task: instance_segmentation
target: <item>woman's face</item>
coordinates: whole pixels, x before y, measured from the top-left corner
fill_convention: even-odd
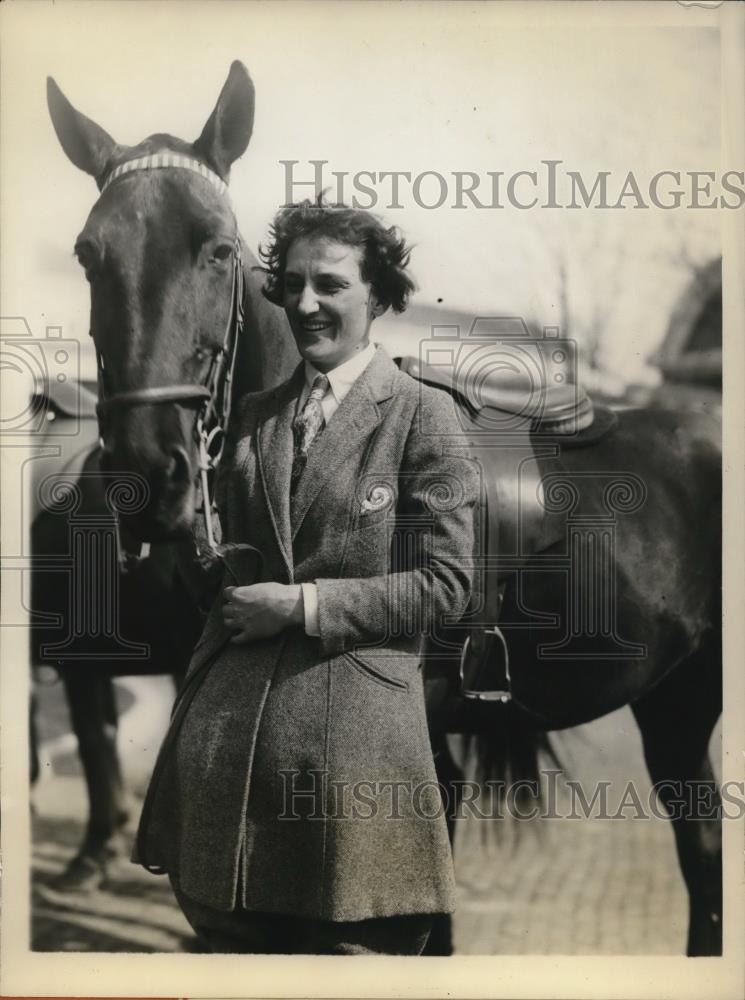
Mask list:
[[[370,287],[361,277],[362,249],[324,238],[301,238],[291,244],[286,260],[283,304],[300,354],[319,371],[328,372],[345,362],[369,344],[370,326],[377,307]]]

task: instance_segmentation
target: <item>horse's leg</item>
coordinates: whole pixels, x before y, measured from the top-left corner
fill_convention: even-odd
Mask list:
[[[117,835],[129,818],[117,746],[117,714],[113,681],[94,666],[75,664],[62,673],[74,733],[77,739],[89,799],[89,817],[85,837],[78,853],[58,882],[68,889],[86,890],[97,887],[106,877],[107,862],[122,852]]]
[[[463,773],[456,763],[449,748],[446,737],[443,737],[433,749],[437,775],[443,798],[451,849],[454,849],[454,845],[457,810],[462,788]],[[448,914],[437,914],[434,919],[431,933],[423,954],[427,956],[449,956],[453,954],[452,928],[452,917]]]
[[[33,788],[40,776],[40,765],[38,749],[38,725],[37,721],[38,705],[36,696],[32,691],[29,702],[29,742],[30,764],[30,783]]]
[[[709,741],[721,710],[721,686],[720,663],[715,652],[710,657],[701,652],[689,658],[646,696],[632,706],[642,736],[646,761],[653,784],[670,783],[660,788],[660,797],[672,819],[680,865],[689,894],[690,914],[687,955],[720,955],[722,947],[722,872],[720,798],[709,756]],[[687,805],[681,810],[680,800]]]

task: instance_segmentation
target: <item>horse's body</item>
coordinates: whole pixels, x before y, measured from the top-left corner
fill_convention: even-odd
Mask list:
[[[475,734],[476,748],[488,772],[502,774],[511,756],[513,778],[537,778],[534,753],[544,733],[584,724],[629,704],[640,730],[649,774],[665,805],[670,804],[680,863],[691,901],[688,954],[717,954],[721,948],[721,849],[717,791],[709,757],[709,741],[721,711],[721,459],[711,422],[707,417],[651,409],[621,411],[617,427],[600,442],[587,448],[562,448],[562,483],[577,486],[566,514],[564,539],[531,556],[508,578],[500,620],[511,657],[513,702],[505,705],[463,703],[454,688],[452,664],[435,665],[432,674],[433,734],[457,731]],[[629,511],[609,518],[607,483],[627,473],[644,485],[646,497],[626,495]],[[606,565],[597,561],[597,526],[612,520],[615,534]],[[612,628],[602,628],[603,588],[612,581]],[[447,757],[443,763],[449,781],[463,777]],[[675,808],[676,800],[695,804],[699,795],[700,810]]]
[[[549,546],[525,552],[506,577],[501,622],[511,652],[514,701],[510,704],[463,699],[456,683],[456,656],[433,659],[427,670],[431,733],[443,782],[455,781],[459,773],[447,752],[446,733],[472,733],[484,757],[492,760],[516,750],[527,764],[535,763],[534,749],[543,733],[588,721],[630,703],[641,730],[652,781],[712,782],[707,746],[721,703],[719,587],[719,453],[701,419],[648,410],[623,412],[615,429],[589,448],[560,448],[561,477],[570,484],[567,503],[558,502],[554,520],[564,528]],[[108,282],[106,298],[93,294],[92,329],[98,351],[107,356],[108,390],[123,393],[134,388],[193,382],[192,349],[195,339],[210,340],[203,327],[214,321],[199,298],[191,300],[195,314],[173,308],[187,275],[206,266],[197,252],[172,267],[167,260],[168,243],[157,243],[176,203],[188,223],[195,191],[185,171],[172,171],[166,182],[154,171],[104,193],[89,221],[81,254]],[[170,401],[164,406],[147,403],[113,414],[106,444],[108,468],[137,472],[149,481],[154,496],[136,526],[143,537],[166,538],[186,526],[196,459],[186,406]],[[674,821],[680,861],[691,899],[690,954],[716,954],[721,948],[721,864],[717,822],[680,818]],[[283,317],[261,298],[256,277],[248,268],[246,274],[246,327],[239,369],[250,377],[243,389],[276,384],[297,360]],[[201,139],[191,147],[163,135],[146,141],[194,155],[225,179],[229,165],[248,140],[238,101],[250,100],[242,74],[235,67]],[[59,136],[71,159],[101,180],[113,164],[127,162],[143,150],[126,151],[76,112],[54,88],[49,102]],[[129,230],[127,243],[117,245],[117,219],[141,216],[147,206],[148,243]],[[127,279],[128,267],[145,274],[143,260],[128,263],[131,256],[154,254],[158,263],[146,290]],[[211,302],[229,294],[228,276],[217,267]],[[620,498],[609,489],[609,476],[627,476]],[[586,600],[581,593],[590,572],[600,590]],[[629,482],[642,484],[639,498],[623,497]],[[179,257],[179,236],[170,225],[171,255]],[[116,284],[103,264],[125,275]],[[153,308],[167,290],[167,310]],[[104,256],[97,245],[105,240],[110,251]],[[231,145],[230,130],[244,134]],[[223,309],[211,337],[217,340]],[[549,499],[562,491],[546,486]],[[110,753],[112,788],[117,779]],[[605,561],[596,561],[598,543]],[[495,473],[485,458],[485,474]]]

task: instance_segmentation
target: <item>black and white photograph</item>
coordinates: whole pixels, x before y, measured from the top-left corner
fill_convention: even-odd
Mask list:
[[[743,995],[745,777],[743,643],[745,344],[745,7],[741,2],[485,2],[8,0],[0,10],[2,610],[2,994],[18,996],[346,997],[379,996],[734,998]]]

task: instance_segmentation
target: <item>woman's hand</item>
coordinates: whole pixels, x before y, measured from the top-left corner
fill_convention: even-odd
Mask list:
[[[232,586],[224,589],[223,619],[226,626],[236,631],[231,643],[242,644],[255,639],[270,637],[291,626],[304,624],[304,614],[301,585],[284,585],[276,583],[261,583],[248,586]]]

